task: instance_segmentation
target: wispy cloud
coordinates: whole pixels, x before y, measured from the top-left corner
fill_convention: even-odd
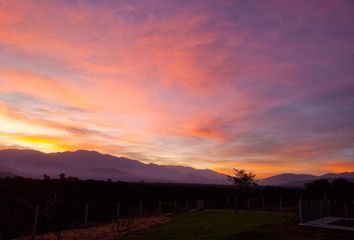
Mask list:
[[[354,170],[348,162],[353,157],[354,129],[353,41],[354,5],[349,1],[308,1],[304,4],[293,1],[135,1],[128,2],[114,1],[22,1],[17,4],[0,0],[0,124],[0,145],[30,147],[48,151],[87,148],[154,162],[190,165],[203,168],[209,167],[227,172],[231,167],[240,167],[255,171],[264,176],[283,171],[325,172],[338,169],[336,163],[343,169]]]

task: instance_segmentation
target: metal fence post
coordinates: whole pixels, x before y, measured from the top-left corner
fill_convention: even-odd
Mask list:
[[[120,216],[120,202],[117,202],[117,207],[116,211],[117,209],[116,216],[116,220],[119,220]]]
[[[34,239],[37,233],[38,222],[39,214],[39,206],[37,205],[35,209],[34,221],[33,225],[33,229],[32,233],[33,239]]]
[[[89,206],[87,203],[85,206],[85,226],[89,225],[88,224],[88,214]]]
[[[234,205],[235,209],[235,213],[237,210],[238,206],[237,197],[235,197],[235,202],[234,203],[235,207]]]
[[[347,203],[344,203],[344,208],[345,218],[348,218],[348,210]]]
[[[299,211],[300,223],[302,224],[303,223],[302,208],[302,203],[300,199],[299,204]]]
[[[162,214],[162,203],[160,200],[158,203],[158,210],[159,214]]]

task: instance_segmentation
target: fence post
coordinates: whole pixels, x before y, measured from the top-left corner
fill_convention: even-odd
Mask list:
[[[238,203],[237,200],[237,197],[235,197],[235,204],[234,202],[235,206],[234,205],[235,209],[235,212],[237,212],[238,205],[237,207]]]
[[[345,218],[348,218],[348,212],[347,203],[344,203],[344,206]]]
[[[87,203],[85,206],[85,226],[89,225],[88,224],[88,214],[89,206]]]
[[[250,212],[250,200],[248,196],[247,201],[248,212],[249,210]]]
[[[116,211],[117,209],[116,216],[116,220],[119,220],[120,216],[120,203],[118,200],[117,204],[116,208],[117,207]]]
[[[302,208],[302,203],[300,199],[299,204],[299,211],[300,223],[302,224],[303,223]]]
[[[37,205],[35,209],[34,221],[32,234],[33,238],[34,240],[37,233],[38,222],[39,212],[39,206]]]
[[[174,213],[178,212],[177,211],[177,200],[174,200]]]
[[[314,211],[314,203],[312,199],[311,201],[311,206],[310,204],[311,208],[311,220],[312,220],[316,217]]]
[[[158,210],[159,214],[162,214],[162,203],[160,200],[158,203]]]
[[[328,215],[331,216],[332,216],[331,209],[331,202],[329,198],[327,203],[328,205]]]
[[[279,197],[279,208],[281,212],[282,210],[282,199],[280,195]]]
[[[265,210],[265,199],[266,198],[262,197],[263,211]]]
[[[140,203],[140,213],[139,211],[140,215],[141,216],[142,216],[143,210],[143,204],[141,200]]]

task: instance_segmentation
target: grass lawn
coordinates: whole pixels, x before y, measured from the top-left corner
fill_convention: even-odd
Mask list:
[[[319,228],[300,226],[296,224],[286,223],[276,224],[265,226],[238,234],[226,239],[231,240],[292,240],[354,240],[354,231],[349,231]]]
[[[246,232],[256,229],[269,224],[281,224],[296,220],[296,215],[289,213],[265,212],[241,212],[236,214],[229,210],[206,210],[201,212],[184,214],[178,214],[172,217],[171,221],[165,224],[151,227],[151,228],[127,235],[122,238],[124,240],[213,240],[236,239],[237,235]]]

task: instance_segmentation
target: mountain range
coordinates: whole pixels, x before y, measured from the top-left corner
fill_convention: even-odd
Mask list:
[[[273,176],[260,180],[259,183],[261,185],[276,186],[280,186],[297,187],[304,186],[304,184],[320,179],[325,179],[332,180],[338,178],[344,178],[349,180],[350,181],[354,181],[354,172],[345,172],[343,173],[329,173],[322,175],[318,176],[309,174],[300,174],[286,173]]]
[[[149,182],[178,183],[213,184],[231,184],[226,175],[207,169],[197,169],[189,167],[180,166],[158,165],[152,163],[148,164],[122,157],[118,157],[93,151],[80,150],[73,152],[45,153],[33,150],[29,150],[7,149],[8,150],[0,150],[0,177],[8,177],[19,176],[35,178],[42,178],[44,174],[54,178],[58,178],[59,174],[63,173],[67,176],[73,176],[82,179],[106,180],[108,179],[132,182],[142,181]],[[330,173],[319,176],[308,174],[299,174],[287,173],[273,176],[259,180],[259,185],[280,186],[302,186],[306,183],[321,178],[332,179],[342,177],[350,180],[354,180],[354,172],[348,172],[346,173]]]
[[[92,151],[80,150],[73,152],[49,153],[44,153],[32,150],[25,150],[10,149],[6,150],[0,150],[0,177],[13,176],[21,176],[35,178],[42,178],[44,174],[54,178],[58,178],[59,174],[63,173],[67,176],[73,176],[82,179],[87,179],[106,180],[108,179],[133,182],[141,181],[152,182],[177,183],[214,184],[230,184],[231,182],[227,180],[227,176],[208,169],[197,169],[189,167],[148,164],[122,157],[117,157]]]

